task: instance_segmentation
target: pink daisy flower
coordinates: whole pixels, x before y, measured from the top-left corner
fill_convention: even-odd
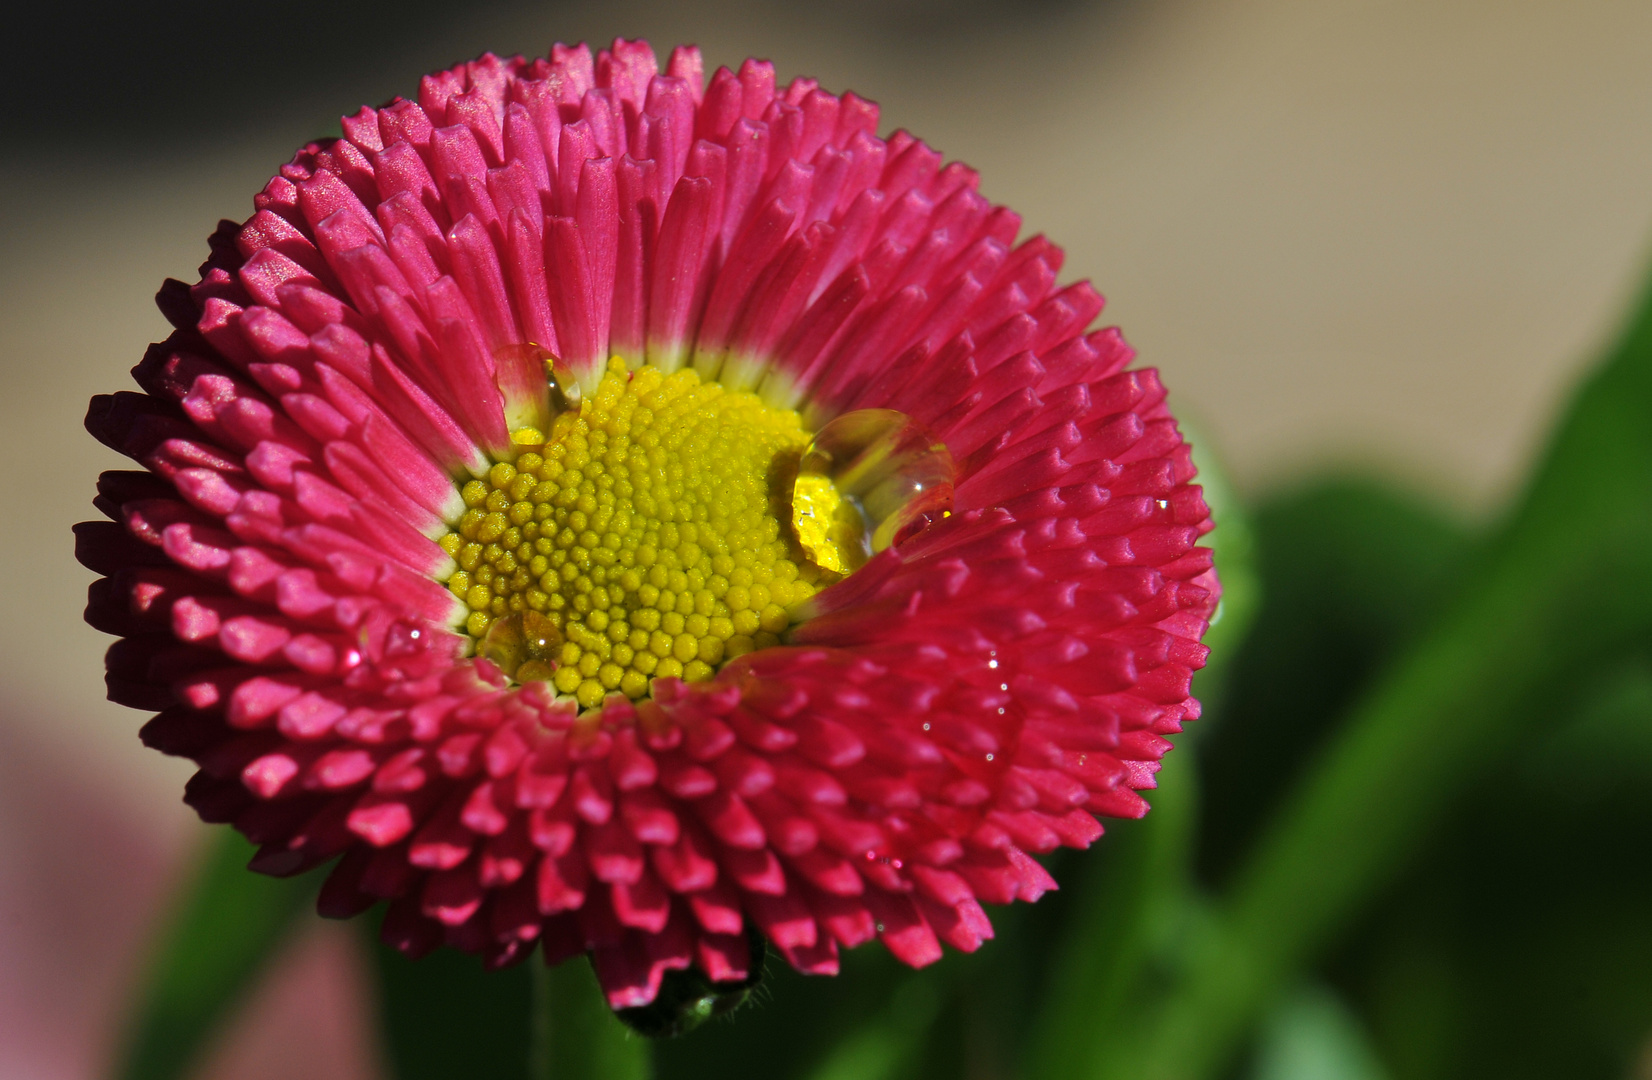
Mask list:
[[[1087,332],[1104,301],[1087,283],[1056,287],[1062,252],[977,193],[977,175],[902,132],[878,138],[876,106],[752,61],[704,80],[698,51],[679,47],[661,69],[645,43],[619,41],[607,52],[557,46],[546,60],[484,58],[423,79],[418,96],[345,118],[343,139],[306,145],[260,192],[247,222],[221,224],[197,285],[168,282],[157,300],[176,330],[134,369],[141,390],[94,399],[88,430],[145,468],[101,477],[97,505],[111,520],[78,527],[80,560],[96,572],[87,621],[120,637],[106,661],[111,699],[160,713],[141,732],[149,745],[200,764],[185,799],[208,822],[229,822],[262,846],[252,868],[285,876],[337,858],[319,901],[323,914],[346,917],[386,900],[385,938],[413,955],[445,943],[506,965],[542,946],[548,962],[587,952],[614,1008],[645,1006],[674,969],[729,986],[751,976],[753,928],[801,972],[834,973],[839,949],[877,939],[914,967],[992,936],[982,905],[1034,900],[1055,884],[1032,855],[1096,840],[1099,815],[1139,817],[1169,735],[1199,713],[1188,686],[1219,589],[1202,535],[1210,518],[1160,382],[1113,330]]]

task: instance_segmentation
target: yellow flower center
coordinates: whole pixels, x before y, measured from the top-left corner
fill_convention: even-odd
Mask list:
[[[518,433],[536,444],[461,489],[467,509],[456,528],[439,541],[460,566],[446,584],[470,609],[465,627],[484,655],[520,682],[547,680],[588,709],[616,689],[634,699],[646,696],[651,678],[709,679],[722,662],[777,642],[792,621],[786,610],[837,577],[802,557],[784,523],[790,519],[790,471],[810,438],[795,412],[770,407],[750,392],[731,392],[687,369],[668,375],[646,365],[632,372],[616,357],[596,391],[556,420],[541,446],[535,435]]]

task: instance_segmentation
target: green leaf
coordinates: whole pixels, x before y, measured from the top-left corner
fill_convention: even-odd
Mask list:
[[[116,1075],[125,1080],[166,1080],[187,1075],[215,1030],[240,1003],[314,897],[318,885],[314,875],[279,880],[249,872],[246,867],[257,848],[229,828],[215,830],[175,908],[146,972]]]
[[[1197,942],[1194,964],[1144,1030],[1134,1053],[1093,1062],[1095,1075],[1156,1079],[1211,1076],[1227,1065],[1245,1035],[1291,979],[1327,947],[1380,886],[1392,880],[1454,801],[1503,758],[1542,713],[1531,704],[1583,679],[1652,628],[1652,307],[1649,301],[1601,370],[1588,382],[1570,409],[1525,501],[1432,627],[1354,708],[1346,725],[1275,818],[1220,907],[1212,931]]]
[[[1422,501],[1367,479],[1332,477],[1300,487],[1260,504],[1252,516],[1263,599],[1250,635],[1224,662],[1231,668],[1214,722],[1197,724],[1204,791],[1199,839],[1201,875],[1212,884],[1226,881],[1294,781],[1335,730],[1347,709],[1439,609],[1467,562],[1472,545],[1467,531]]]
[[[1305,986],[1282,1001],[1265,1022],[1252,1076],[1254,1080],[1385,1080],[1386,1074],[1357,1018],[1332,992],[1320,986]]]
[[[651,1075],[649,1043],[626,1029],[610,1011],[587,961],[579,957],[548,970],[537,956],[500,971],[485,971],[479,959],[445,947],[415,961],[375,940],[371,944],[379,986],[382,1029],[392,1070],[397,1080],[451,1080],[456,1077],[485,1077],[491,1080],[645,1080]]]
[[[825,1062],[810,1075],[810,1080],[892,1080],[910,1074],[914,1055],[934,1021],[940,1005],[936,980],[913,976],[906,980],[894,994],[887,1009],[875,1019],[841,1038]]]
[[[1481,784],[1437,841],[1338,949],[1338,982],[1364,1005],[1379,1046],[1400,1080],[1455,1076],[1471,1072],[1512,1080],[1565,1076],[1579,1080],[1613,1080],[1633,1072],[1652,1024],[1652,865],[1638,855],[1652,846],[1652,664],[1640,656],[1575,688],[1577,701],[1556,703],[1552,718],[1522,744],[1516,757]]]

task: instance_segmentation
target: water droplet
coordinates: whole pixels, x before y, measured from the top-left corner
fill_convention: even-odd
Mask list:
[[[508,676],[523,682],[549,679],[556,669],[556,655],[564,640],[560,631],[550,618],[532,609],[494,619],[480,645],[479,654],[494,663]]]
[[[412,655],[424,647],[426,634],[422,628],[414,623],[398,620],[390,625],[385,632],[383,648],[383,655],[387,658],[398,658]]]
[[[925,722],[922,726],[923,731],[931,731],[931,723]]]
[[[1000,706],[996,711],[998,715],[1004,715],[1006,710]]]
[[[892,409],[853,410],[826,423],[804,449],[793,486],[792,521],[803,548],[820,567],[840,573],[850,573],[874,554],[902,541],[951,511],[955,467],[947,447],[908,415]]]
[[[875,931],[880,934],[885,932],[885,925],[881,922],[875,922]]]
[[[1162,499],[1155,500],[1159,509],[1168,509],[1170,504],[1169,504],[1168,500]]]
[[[999,666],[999,662],[995,659],[989,661],[987,666],[991,669],[996,670]]]
[[[985,759],[988,763],[994,760],[994,754],[990,752],[985,754]],[[1002,712],[1002,710],[999,711]]]
[[[1000,691],[1007,691],[1008,689],[1007,683],[1000,683]]]
[[[519,449],[544,443],[543,433],[562,403],[553,401],[553,389],[561,380],[555,376],[556,369],[561,367],[554,354],[535,342],[506,344],[493,351],[495,383],[502,397],[507,425],[514,445]]]
[[[522,427],[511,431],[510,436],[513,446],[520,451],[541,448],[545,442],[545,436],[539,429],[531,427]]]

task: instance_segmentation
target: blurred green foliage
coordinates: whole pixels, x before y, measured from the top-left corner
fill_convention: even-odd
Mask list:
[[[1063,889],[1035,905],[993,912],[999,936],[980,951],[911,973],[877,948],[848,954],[838,979],[804,979],[773,959],[750,1004],[676,1041],[639,1042],[605,1012],[585,962],[484,974],[474,960],[443,951],[413,964],[373,944],[388,1058],[399,1080],[455,1075],[680,1080],[760,1074],[773,1080],[1080,1080],[1428,1080],[1461,1076],[1620,1078],[1644,1069],[1652,1020],[1652,736],[1652,301],[1572,402],[1526,493],[1503,522],[1477,532],[1402,490],[1356,477],[1327,478],[1242,508],[1196,439],[1219,528],[1213,537],[1227,594],[1197,689],[1207,709],[1167,760],[1145,821],[1111,823],[1096,849],[1047,860]],[[123,1078],[180,1077],[197,1049],[259,970],[312,886],[262,881],[237,869],[248,853],[223,842],[177,912],[140,1001]]]
[[[396,950],[377,942],[375,919],[367,919],[364,936],[380,995],[380,1019],[390,1068],[399,1080],[426,1080],[471,1075],[523,1080],[528,1076],[533,1029],[531,971],[524,965],[498,972],[485,972],[478,958],[452,950],[439,950],[419,961],[410,961]]]
[[[414,962],[368,935],[365,946],[373,958],[379,991],[381,1028],[391,1068],[397,1080],[441,1080],[471,1076],[505,1080],[645,1080],[649,1072],[647,1044],[624,1028],[608,1009],[588,964],[579,960],[549,970],[539,963],[488,972],[477,958],[444,948]]]
[[[1642,853],[1652,848],[1652,669],[1636,658],[1576,688],[1575,700],[1553,702],[1553,725],[1526,742],[1515,756],[1481,782],[1402,879],[1379,895],[1368,916],[1353,928],[1327,967],[1350,1001],[1357,1004],[1394,1075],[1405,1080],[1476,1075],[1522,1078],[1625,1076],[1647,1042],[1652,1019],[1652,877]]]

